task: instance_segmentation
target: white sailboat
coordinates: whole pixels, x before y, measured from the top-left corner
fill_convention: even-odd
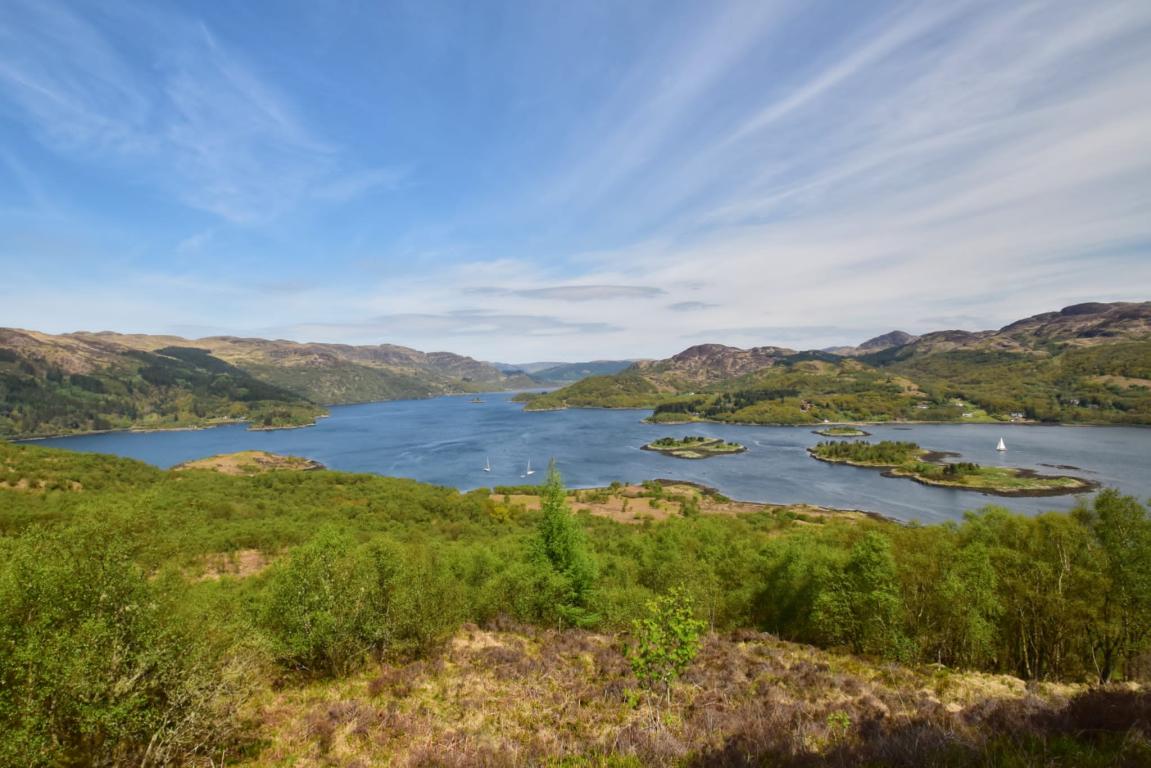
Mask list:
[[[491,472],[490,458],[486,456],[485,459],[485,465],[483,471],[487,472]]]
[[[526,473],[525,471],[525,476],[533,475],[535,471],[531,468],[530,457],[527,462]]]
[[[997,447],[996,445],[996,450],[1002,452],[1008,450],[1002,437],[998,441]]]

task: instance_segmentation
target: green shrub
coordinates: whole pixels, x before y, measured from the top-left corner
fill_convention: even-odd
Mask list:
[[[272,568],[259,622],[271,637],[276,660],[288,668],[320,676],[347,674],[360,666],[369,655],[383,651],[386,638],[387,589],[396,565],[380,556],[369,557],[367,552],[354,549],[350,538],[327,529]]]
[[[671,683],[682,674],[698,654],[701,636],[706,626],[704,622],[694,618],[694,603],[685,589],[678,587],[648,603],[648,615],[633,624],[634,644],[629,648],[628,655],[633,671],[642,684],[650,688],[661,688],[669,705],[671,701]]]
[[[95,526],[50,533],[37,531],[0,543],[0,765],[113,765],[182,763],[231,743],[241,726],[237,710],[257,680],[253,658],[236,642],[216,643],[216,634],[180,620],[178,606],[186,591],[181,580],[150,580],[133,564],[122,542]]]

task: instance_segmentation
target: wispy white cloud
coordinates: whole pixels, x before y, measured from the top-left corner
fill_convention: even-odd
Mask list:
[[[390,191],[399,188],[408,174],[406,170],[398,168],[372,168],[346,174],[319,186],[312,193],[315,198],[336,201],[344,201],[356,198],[372,190]]]
[[[550,315],[506,314],[482,310],[455,310],[444,313],[403,313],[379,316],[360,322],[338,323],[310,323],[270,329],[272,333],[312,339],[351,339],[374,342],[381,339],[410,339],[422,342],[495,335],[504,337],[513,336],[528,340],[553,338],[559,336],[584,336],[616,332],[624,329],[607,323],[591,321],[566,321]]]
[[[813,318],[831,321],[824,329],[810,328],[810,347],[838,342],[850,327],[929,329],[941,303],[952,302],[985,327],[1097,295],[1144,300],[1151,277],[1151,115],[1151,7],[1134,1],[1107,4],[1031,3],[1008,7],[971,2],[908,12],[877,39],[858,39],[781,99],[771,99],[736,130],[676,148],[674,161],[635,177],[648,214],[678,210],[680,215],[649,242],[598,253],[584,279],[601,279],[625,265],[651,285],[705,284],[682,299],[721,305],[705,317],[696,316],[680,338],[723,337],[732,329],[801,326]],[[615,320],[660,343],[681,323],[647,313]],[[709,190],[708,199],[684,211],[679,190]]]
[[[311,198],[342,202],[374,189],[393,188],[400,175],[396,169],[352,167],[340,148],[316,136],[285,94],[262,79],[247,60],[194,18],[145,6],[110,4],[104,8],[73,6],[51,0],[11,0],[5,7],[5,24],[0,27],[0,107],[26,121],[33,133],[49,147],[81,161],[120,169],[173,194],[185,203],[233,222],[250,223],[270,220]]]
[[[475,295],[498,296],[509,296],[527,299],[551,300],[569,302],[609,301],[619,299],[646,299],[659,297],[667,293],[664,289],[652,286],[620,285],[598,285],[574,284],[569,285],[514,289],[494,286],[478,286],[465,289],[465,293]]]
[[[210,323],[248,334],[267,329],[301,338],[392,342],[452,349],[488,359],[581,359],[667,355],[699,340],[817,348],[858,341],[890,328],[921,332],[944,326],[991,329],[1026,315],[1086,300],[1146,300],[1151,274],[1151,4],[1137,0],[998,3],[960,0],[948,3],[902,2],[852,5],[849,24],[810,18],[828,6],[785,1],[689,5],[688,16],[645,37],[614,93],[555,141],[555,162],[524,183],[523,201],[500,214],[518,229],[520,217],[555,227],[516,249],[502,247],[496,225],[490,243],[452,242],[452,224],[390,244],[365,243],[357,280],[323,285],[288,274],[268,283],[150,284],[168,303],[96,291],[58,312],[126,319],[156,310],[173,323],[204,324],[205,303],[221,296]],[[150,41],[163,90],[139,81],[102,24],[58,8],[20,5],[23,22],[0,28],[0,93],[58,151],[131,161],[172,174],[183,199],[235,221],[261,220],[307,199],[339,200],[407,183],[402,170],[347,167],[342,149],[319,138],[286,98],[229,46],[186,19]],[[587,233],[595,248],[575,254],[564,236]],[[69,37],[75,47],[52,58]]]
[[[683,301],[668,305],[668,309],[677,312],[694,312],[716,308],[721,305],[698,301]]]

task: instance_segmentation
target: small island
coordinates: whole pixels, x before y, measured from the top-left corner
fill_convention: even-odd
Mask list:
[[[856,427],[844,426],[835,426],[813,431],[815,434],[826,437],[867,437],[872,434]]]
[[[714,438],[699,436],[685,436],[681,438],[664,437],[643,446],[643,450],[653,451],[684,459],[701,459],[715,456],[736,454],[746,451],[746,447],[737,443],[727,442],[720,438]]]
[[[864,441],[847,442],[825,441],[807,450],[813,458],[827,462],[883,470],[885,476],[906,478],[925,485],[945,487],[1008,497],[1049,496],[1088,492],[1097,487],[1095,483],[1081,478],[1064,475],[1042,475],[1028,469],[1004,467],[989,467],[969,462],[950,462],[943,460],[954,453],[927,450],[912,442],[884,441],[874,444]]]

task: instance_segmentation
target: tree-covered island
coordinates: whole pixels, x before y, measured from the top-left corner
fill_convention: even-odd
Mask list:
[[[814,434],[826,437],[868,437],[871,433],[856,427],[846,426],[835,426],[814,430]]]
[[[984,466],[970,462],[947,462],[944,457],[955,455],[948,452],[929,451],[912,442],[884,441],[875,444],[865,441],[823,441],[808,450],[812,457],[822,461],[884,470],[885,476],[907,478],[926,485],[947,487],[1003,496],[1049,496],[1081,493],[1093,490],[1097,484],[1081,478],[1064,475],[1042,475],[1028,469]]]
[[[721,438],[716,438],[700,436],[685,436],[681,438],[664,437],[642,446],[643,450],[653,451],[684,459],[701,459],[714,456],[738,454],[746,451],[746,447],[740,444],[726,441]]]

